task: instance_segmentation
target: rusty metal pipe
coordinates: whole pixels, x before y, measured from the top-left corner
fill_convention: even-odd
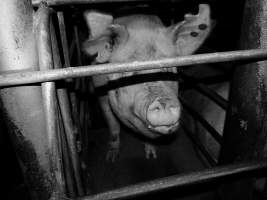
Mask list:
[[[195,184],[208,183],[215,182],[220,178],[226,178],[238,176],[240,179],[240,175],[246,175],[251,174],[257,171],[262,171],[267,169],[267,160],[267,159],[250,162],[246,162],[240,163],[233,165],[228,165],[221,167],[216,167],[205,170],[200,171],[182,175],[178,175],[169,177],[147,182],[125,187],[119,189],[90,196],[79,198],[76,200],[105,200],[126,199],[152,193],[154,192],[158,192],[173,188],[179,189],[179,187],[183,187]]]
[[[125,63],[93,65],[72,67],[71,68],[48,70],[40,72],[23,72],[11,74],[4,74],[0,75],[0,87],[33,83],[43,82],[63,79],[70,78],[74,78],[93,75],[131,71],[154,69],[166,67],[177,67],[208,63],[214,63],[232,61],[247,61],[253,59],[263,60],[267,58],[267,49],[251,49],[253,50],[234,51],[215,53],[202,54],[187,56],[182,56],[174,58],[170,58],[158,60],[150,61]]]

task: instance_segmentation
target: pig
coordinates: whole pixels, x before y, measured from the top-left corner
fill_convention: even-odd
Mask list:
[[[126,16],[114,19],[111,15],[92,11],[86,11],[84,15],[89,31],[89,39],[83,43],[83,50],[85,54],[94,58],[94,63],[122,63],[136,61],[145,61],[189,55],[195,52],[202,44],[208,36],[211,30],[210,7],[206,4],[200,4],[198,15],[186,14],[183,21],[172,25],[167,28],[157,16],[147,15],[136,15]],[[119,152],[120,142],[120,121],[133,130],[149,138],[153,139],[166,136],[172,134],[178,129],[181,112],[181,105],[178,99],[178,83],[177,79],[171,78],[177,75],[177,70],[174,66],[173,68],[166,68],[119,73],[92,76],[92,81],[95,88],[104,88],[107,90],[99,95],[99,101],[107,123],[110,134],[109,146],[109,150],[107,154],[107,160],[114,161]],[[156,148],[152,145],[145,142],[145,150],[146,158],[156,158]]]

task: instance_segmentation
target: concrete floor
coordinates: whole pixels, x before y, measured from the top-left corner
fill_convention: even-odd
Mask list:
[[[89,168],[91,180],[90,188],[93,193],[98,193],[137,183],[154,179],[193,171],[203,169],[205,168],[199,159],[194,150],[192,143],[183,132],[181,129],[175,137],[168,141],[160,142],[157,146],[157,159],[145,159],[144,146],[141,140],[135,136],[136,134],[124,129],[121,134],[121,147],[120,154],[116,162],[114,163],[105,160],[107,149],[108,133],[107,129],[97,130],[91,131],[89,139],[89,143],[90,147],[87,162]],[[166,192],[163,196],[158,194],[152,197],[147,197],[144,199],[176,199],[177,195],[186,199],[190,199],[194,200],[199,199],[207,199],[206,188],[204,194],[190,195],[194,193],[189,189],[186,188],[180,192],[174,191],[170,192],[170,197],[166,198]]]

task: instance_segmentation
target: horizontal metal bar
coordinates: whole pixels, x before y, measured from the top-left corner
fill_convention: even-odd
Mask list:
[[[228,105],[228,101],[223,98],[223,97],[219,95],[211,89],[206,86],[203,84],[198,84],[193,88],[196,90],[206,96],[212,100],[218,105],[225,110],[226,110]]]
[[[199,150],[206,159],[210,165],[211,166],[215,166],[217,165],[217,161],[213,158],[205,147],[196,137],[186,126],[185,124],[181,119],[181,121],[180,125],[186,134],[191,140],[193,143]]]
[[[212,168],[196,172],[186,174],[182,175],[178,175],[147,182],[125,187],[119,189],[106,192],[90,196],[82,197],[77,200],[106,200],[123,199],[135,197],[155,192],[163,191],[168,189],[182,187],[191,185],[196,184],[215,182],[219,178],[225,178],[234,177],[238,175],[247,175],[257,171],[258,170],[267,170],[267,160],[265,159],[263,160],[247,162],[235,164]]]
[[[199,120],[197,121],[203,125],[203,126],[211,135],[221,146],[222,144],[222,137],[208,122],[198,113],[193,109],[181,98],[180,97],[180,102],[181,100],[182,105],[189,113],[194,119]]]
[[[60,6],[65,5],[82,4],[90,4],[103,3],[107,3],[124,2],[152,2],[159,1],[157,2],[162,2],[165,0],[46,0],[46,3],[50,6]],[[34,6],[38,6],[42,0],[32,0],[32,5]],[[169,0],[172,1],[176,1],[178,2],[182,0]],[[165,1],[166,3],[166,0]]]
[[[212,63],[224,62],[229,61],[242,61],[251,59],[255,59],[262,60],[267,58],[267,49],[255,49],[251,50],[234,51],[213,53],[193,55],[189,56],[183,56],[158,60],[138,62],[138,61],[127,63],[116,63],[96,65],[80,66],[61,69],[48,70],[44,71],[25,72],[10,74],[4,74],[0,75],[0,86],[8,86],[25,84],[43,82],[51,81],[69,78],[73,78],[87,76],[102,74],[122,72],[129,71],[135,71],[153,69],[168,67],[175,67],[188,66],[197,64]]]

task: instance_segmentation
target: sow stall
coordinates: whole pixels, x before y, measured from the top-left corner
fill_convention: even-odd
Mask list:
[[[64,8],[95,4],[99,7],[103,4],[150,2],[152,1],[102,0],[49,0],[44,2],[24,0],[1,0],[0,5],[1,10],[0,17],[0,59],[1,63],[0,68],[1,105],[3,114],[7,120],[8,131],[18,158],[23,174],[31,195],[32,199],[123,199],[136,198],[156,193],[167,195],[170,190],[176,190],[194,185],[205,185],[221,182],[216,191],[215,199],[252,199],[254,192],[254,177],[266,177],[267,162],[265,158],[266,150],[266,104],[267,100],[266,81],[266,30],[267,0],[245,0],[243,19],[240,36],[240,50],[234,51],[207,53],[160,60],[119,64],[109,64],[82,66],[78,28],[74,25],[73,42],[69,47],[64,17],[66,13]],[[202,118],[189,107],[184,104],[184,109],[188,110],[211,134],[221,146],[221,152],[218,161],[213,159],[199,141],[192,137],[193,143],[197,146],[209,163],[211,167],[204,170],[159,179],[133,185],[97,194],[90,194],[90,188],[83,181],[79,151],[82,145],[77,142],[78,137],[82,138],[81,132],[82,127],[78,120],[77,101],[72,91],[66,91],[66,85],[71,84],[74,78],[89,76],[99,74],[168,67],[179,67],[222,62],[236,62],[231,79],[231,85],[230,98],[228,102],[201,83],[194,86],[196,90],[207,96],[227,111],[226,120],[223,137],[219,134]],[[76,51],[78,67],[72,66],[70,59]],[[264,183],[258,198],[266,198],[266,187]],[[60,87],[56,86],[56,81],[65,80]],[[189,138],[193,134],[188,131]],[[32,15],[34,9],[36,13]]]

